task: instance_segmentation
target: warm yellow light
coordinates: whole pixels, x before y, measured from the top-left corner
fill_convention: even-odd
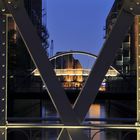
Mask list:
[[[64,77],[63,78],[64,81],[62,81],[63,85],[62,85],[65,89],[70,88],[76,88],[81,89],[83,85],[83,83],[86,79],[83,78],[88,77],[89,73],[90,73],[90,69],[54,69],[54,70],[56,74],[56,76],[60,77]],[[117,71],[110,67],[110,68],[107,73],[106,76],[107,77],[109,76],[114,77],[118,75],[119,73]],[[31,73],[35,76],[40,76],[40,74],[38,70],[36,69]],[[106,91],[106,87],[105,85],[101,85],[101,88],[100,86],[99,91]]]
[[[90,69],[54,69],[55,73],[56,71],[56,76],[64,76],[68,75],[73,76],[88,76],[90,72]],[[110,68],[107,73],[106,76],[112,76],[113,77],[118,75],[119,73],[115,70]],[[34,76],[40,76],[40,74],[38,70],[36,69],[32,72]]]

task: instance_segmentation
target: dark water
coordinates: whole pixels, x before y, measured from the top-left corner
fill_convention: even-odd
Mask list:
[[[124,117],[122,118],[131,117],[129,118],[133,117],[133,113],[132,112],[124,111],[124,109],[119,106],[115,105],[113,105],[109,102],[97,102],[99,103],[92,104],[87,114],[86,118],[107,118],[112,117],[110,118]],[[135,132],[131,131],[111,130],[84,130],[86,134],[90,137],[91,140],[134,140],[136,139]],[[41,114],[45,117],[59,117],[58,113],[56,112],[55,108],[54,108],[52,103],[48,101],[45,101],[42,110],[43,108],[43,114]],[[48,139],[49,140],[56,140],[58,135],[59,135],[60,130],[49,130],[46,132],[44,132],[44,140]],[[93,121],[95,122],[90,121],[92,122],[87,122],[90,123],[98,124],[103,123],[107,123],[105,122]],[[52,123],[51,121],[50,123]]]
[[[111,123],[118,123],[134,124],[135,120],[133,122],[127,121],[136,117],[136,105],[135,101],[121,101],[117,100],[119,101],[99,101],[92,104],[86,116],[86,119],[90,119],[90,121],[88,120],[84,121],[84,123],[91,124],[95,124],[108,123],[104,120],[105,121],[98,120],[97,122],[97,119],[113,119],[113,121],[108,122]],[[61,129],[13,129],[9,129],[8,132],[8,140],[57,140],[57,138],[61,130]],[[131,130],[114,130],[108,129],[110,130],[102,129],[98,130],[84,129],[83,132],[87,134],[90,139],[88,140],[136,140],[136,132]],[[61,123],[60,120],[56,120],[56,118],[59,118],[59,115],[55,109],[54,106],[50,100],[43,100],[41,104],[42,113],[42,117],[47,118],[46,122],[46,118],[42,123],[52,124]],[[28,112],[27,110],[27,114],[29,114],[29,111],[34,114],[35,113],[31,111],[34,109],[30,109],[30,107]],[[24,111],[20,109],[23,114],[26,110]],[[123,121],[121,120],[117,121],[121,118]],[[50,118],[52,120],[47,120]],[[117,119],[117,120],[116,122],[115,119]]]

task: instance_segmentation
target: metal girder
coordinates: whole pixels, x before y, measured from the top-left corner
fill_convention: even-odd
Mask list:
[[[7,47],[8,43],[7,38],[7,16],[4,14],[0,14],[0,32],[1,30],[0,37],[0,125],[5,125],[7,122],[7,55],[8,57],[7,52]],[[6,129],[0,129],[0,140],[4,140],[8,139],[5,137],[7,136]],[[6,11],[3,8],[2,7],[2,12]]]
[[[93,67],[85,84],[85,85],[81,91],[74,105],[73,109],[76,114],[82,123],[89,109],[91,104],[94,102],[98,92],[98,90],[100,86],[102,81],[103,81],[104,77],[113,61],[114,58],[116,53],[124,39],[125,36],[133,22],[134,16],[131,14],[127,12],[122,9],[117,19],[116,23],[113,28],[112,31],[109,36],[105,42],[101,51]],[[126,21],[128,22],[123,22]]]
[[[12,14],[17,25],[20,33],[31,56],[34,62],[40,73],[42,79],[47,88],[47,90],[52,100],[55,107],[59,113],[62,121],[66,125],[78,125],[84,120],[85,116],[88,111],[90,106],[94,101],[101,83],[108,69],[112,62],[115,57],[115,53],[120,46],[126,34],[133,22],[134,14],[140,14],[139,6],[139,0],[126,0],[124,6],[121,11],[116,23],[112,31],[104,44],[102,49],[96,62],[93,67],[85,85],[82,90],[73,107],[73,110],[56,76],[45,52],[41,44],[42,44],[34,29],[32,24],[24,8],[23,0],[3,0],[3,5],[5,5],[5,9],[7,13],[5,14]],[[78,140],[76,139],[84,140],[88,140],[88,137],[83,133],[81,129],[74,129],[69,128],[67,129],[68,133],[67,138],[68,139]],[[62,129],[59,139],[66,139]]]
[[[29,53],[34,63],[38,69],[40,73],[42,80],[46,86],[47,88],[47,90],[51,98],[56,109],[60,115],[61,119],[65,126],[66,125],[70,124],[74,125],[78,125],[79,123],[79,121],[77,117],[72,109],[71,105],[65,93],[63,88],[62,88],[60,83],[57,78],[53,69],[51,63],[50,63],[45,51],[42,46],[42,44],[30,20],[24,8],[24,5],[22,0],[17,4],[19,5],[14,5],[13,1],[6,3],[8,2],[3,1],[6,7],[6,9],[7,13],[12,15],[18,27],[20,34],[22,37]],[[88,140],[88,138],[83,132],[81,129],[74,130],[72,129],[67,129],[69,133],[71,138],[74,140],[80,139],[81,140]]]

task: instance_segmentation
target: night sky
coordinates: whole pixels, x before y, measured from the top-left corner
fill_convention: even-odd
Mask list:
[[[104,42],[105,30],[104,30],[106,18],[113,4],[114,0],[44,0],[43,6],[45,6],[44,14],[46,11],[45,19],[45,23],[49,32],[50,37],[49,40],[54,40],[54,54],[59,51],[79,50],[89,52],[96,54],[98,54]]]

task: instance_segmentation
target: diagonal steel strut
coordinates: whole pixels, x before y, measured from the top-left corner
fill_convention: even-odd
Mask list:
[[[133,23],[134,19],[134,15],[125,10],[124,8],[124,6],[120,12],[115,25],[114,26],[109,36],[105,42],[101,51],[92,69],[86,82],[77,99],[73,107],[73,109],[76,115],[77,115],[81,123],[85,118],[86,114],[89,109],[91,104],[94,102],[98,92],[98,90],[104,78],[104,77],[113,61],[114,58],[117,51],[121,45],[127,32],[128,32],[129,28]],[[61,130],[65,132],[63,134],[62,131],[60,136],[59,134],[59,139],[64,140],[63,138],[66,132],[66,130]]]
[[[17,5],[13,8],[10,2],[7,8],[11,15],[12,14],[15,20],[29,52],[31,56],[39,71],[43,81],[47,88],[49,94],[54,104],[54,105],[59,113],[64,124],[69,124],[76,125],[80,123],[84,120],[86,114],[90,106],[95,99],[97,93],[101,83],[105,75],[115,56],[115,53],[121,44],[125,35],[127,32],[130,26],[133,22],[134,15],[125,11],[122,9],[119,16],[117,21],[109,37],[106,41],[100,54],[92,70],[86,83],[81,92],[74,105],[73,110],[72,109],[70,104],[66,96],[57,79],[49,61],[44,51],[41,47],[41,43],[38,38],[33,28],[31,23],[28,18],[24,9],[22,5]],[[70,139],[70,137],[74,140],[81,139],[79,140],[84,140],[88,139],[82,132],[79,128],[75,131],[76,130],[68,129],[69,134],[68,139]],[[61,99],[63,102],[63,104],[61,104]],[[32,32],[33,36],[30,36]],[[110,55],[108,55],[108,52],[110,52]],[[23,23],[23,19],[24,21],[25,19],[24,24]],[[63,134],[59,137],[63,136]]]
[[[85,85],[82,90],[74,105],[74,110],[76,114],[77,114],[79,119],[81,119],[82,122],[84,118],[87,112],[87,111],[92,103],[95,99],[98,92],[98,90],[104,78],[104,77],[113,61],[115,57],[115,55],[118,49],[123,41],[125,36],[133,22],[134,16],[131,14],[123,10],[122,10],[113,29],[108,38],[105,42],[101,51],[94,65],[86,82]],[[128,22],[123,22],[126,21]]]
[[[81,119],[82,122],[85,117],[86,113],[92,103],[95,99],[96,96],[98,92],[98,90],[106,73],[113,61],[115,57],[115,55],[118,49],[123,41],[125,36],[130,28],[131,25],[133,24],[135,15],[139,14],[140,16],[140,0],[125,0],[123,5],[122,9],[119,14],[116,22],[109,36],[103,45],[102,49],[95,63],[87,80],[85,84],[85,85],[80,93],[80,94],[75,103],[73,108],[75,113],[77,114],[79,119]],[[132,7],[133,9],[133,10],[131,9]]]
[[[79,121],[74,112],[72,109],[71,105],[65,93],[63,88],[62,88],[60,83],[55,75],[55,73],[43,48],[41,44],[42,44],[39,38],[36,33],[35,29],[34,29],[32,24],[24,8],[24,5],[23,0],[22,0],[15,2],[14,0],[7,3],[7,2],[3,1],[6,7],[7,13],[12,15],[18,27],[20,33],[29,52],[31,57],[39,71],[42,79],[47,88],[47,90],[51,98],[56,109],[60,115],[61,119],[65,126],[66,125],[70,124],[73,125],[79,125]],[[81,129],[77,129],[75,130],[71,129],[67,129],[69,133],[69,139],[71,138],[74,140],[80,139],[81,140],[88,140],[88,138],[83,132]]]

